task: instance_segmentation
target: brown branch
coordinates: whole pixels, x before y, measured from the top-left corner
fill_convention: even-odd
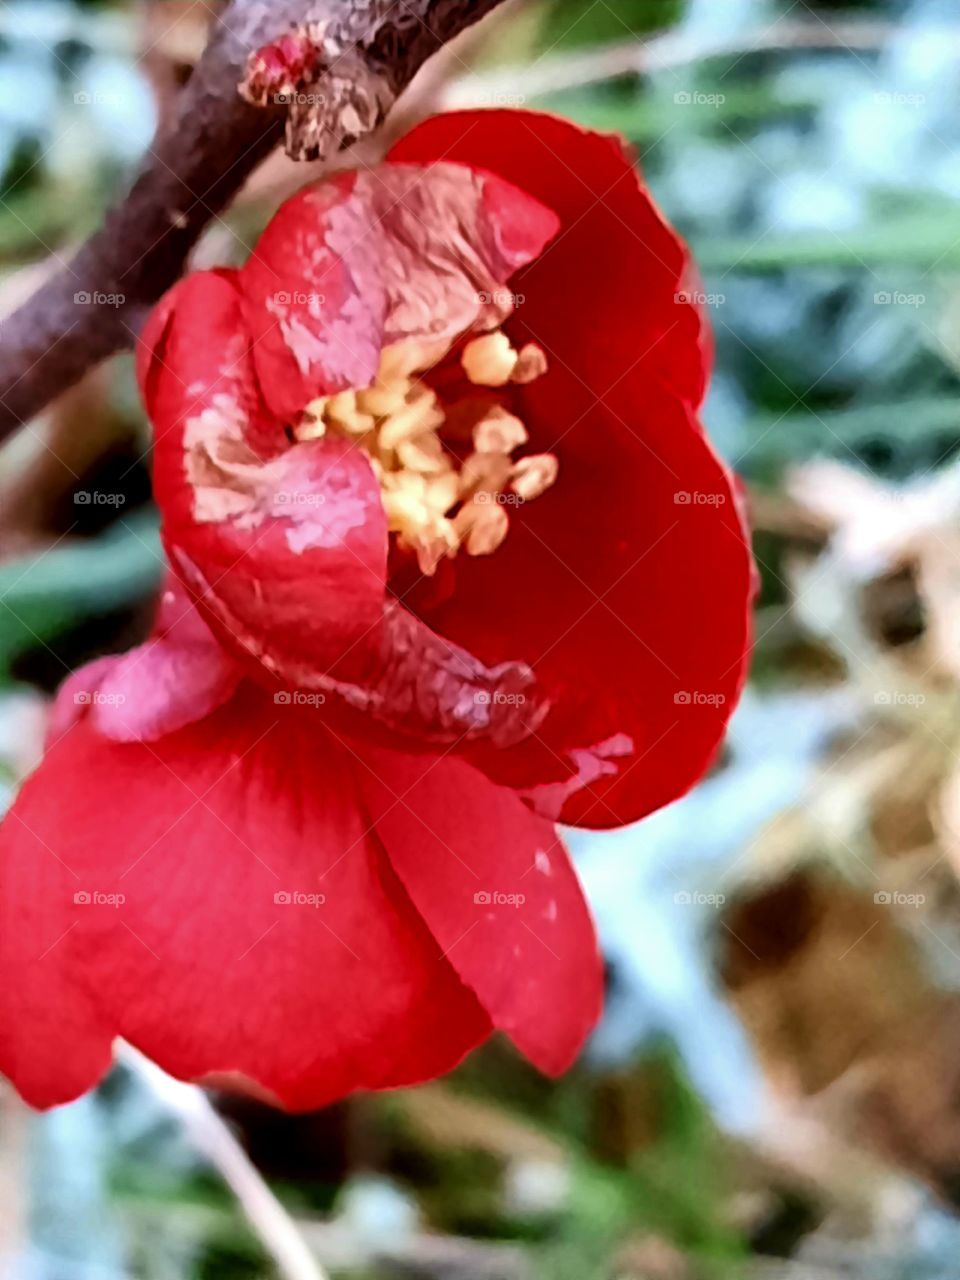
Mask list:
[[[0,441],[31,418],[96,363],[132,345],[146,312],[182,273],[188,255],[204,228],[230,201],[256,166],[283,137],[286,107],[276,101],[256,106],[239,94],[252,54],[292,29],[318,31],[322,37],[312,78],[313,95],[322,103],[309,149],[296,145],[297,154],[329,154],[378,127],[394,101],[426,59],[440,47],[496,7],[502,0],[233,0],[215,25],[208,47],[176,106],[164,119],[130,191],[71,262],[55,274],[0,328]]]

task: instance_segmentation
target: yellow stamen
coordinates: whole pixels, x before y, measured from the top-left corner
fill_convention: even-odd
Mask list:
[[[385,386],[377,386],[361,391],[357,395],[357,405],[360,410],[380,418],[388,418],[405,406],[408,382],[386,384]]]
[[[465,346],[462,356],[462,365],[469,381],[476,385],[492,387],[504,387],[510,382],[519,358],[506,335],[498,330],[475,339]]]
[[[416,473],[440,475],[450,471],[451,467],[439,438],[435,434],[426,433],[414,439],[401,440],[396,447],[397,458],[402,468]]]
[[[424,340],[409,338],[393,344],[382,352],[380,366],[378,372],[378,383],[389,385],[394,382],[406,382],[415,374],[429,370],[442,360],[450,348],[450,343],[443,340]]]
[[[373,429],[377,423],[372,415],[359,411],[357,393],[351,390],[339,393],[328,400],[325,410],[325,416],[328,421],[342,428],[352,435],[362,435]]]
[[[408,339],[384,349],[374,385],[313,401],[295,432],[300,441],[321,439],[332,433],[350,436],[367,454],[379,484],[388,525],[399,546],[416,555],[422,574],[433,575],[444,558],[455,556],[461,548],[469,555],[490,555],[502,544],[509,531],[507,488],[524,501],[542,494],[557,479],[558,461],[549,453],[515,460],[514,452],[528,443],[528,433],[522,421],[490,396],[481,399],[478,413],[455,429],[436,393],[416,376],[436,365],[449,351],[451,344]],[[496,388],[531,382],[547,371],[546,357],[536,344],[529,344],[518,354],[501,330],[479,336],[464,347],[461,361],[467,379],[476,386]],[[448,426],[447,443],[473,441],[474,449],[461,464],[439,433]]]
[[[297,439],[301,441],[307,441],[323,439],[328,431],[328,424],[322,419],[306,420],[297,432]]]
[[[556,482],[560,465],[553,454],[543,454],[527,457],[519,460],[514,467],[510,479],[510,486],[514,493],[527,502],[540,496]]]
[[[459,538],[465,542],[467,554],[475,556],[492,554],[504,541],[509,530],[509,519],[504,508],[496,499],[495,495],[480,493],[464,506],[454,519],[454,528]]]
[[[457,475],[452,469],[443,474],[432,477],[428,480],[425,498],[431,509],[440,515],[445,515],[451,508],[455,506],[460,496],[460,483]]]
[[[461,493],[466,497],[477,490],[495,494],[505,488],[510,478],[513,468],[512,460],[507,453],[475,452],[466,459],[461,469],[460,476]]]
[[[548,361],[546,355],[538,345],[532,343],[525,345],[521,350],[511,380],[516,384],[528,384],[537,380],[548,372]]]
[[[379,444],[382,449],[395,449],[403,441],[437,429],[443,424],[444,418],[443,412],[439,409],[436,395],[432,392],[428,392],[409,403],[404,401],[399,409],[382,423],[379,433]]]
[[[486,453],[510,453],[528,442],[529,436],[522,422],[517,418],[499,406],[495,406],[483,420],[474,428],[473,435],[474,446],[478,451]]]

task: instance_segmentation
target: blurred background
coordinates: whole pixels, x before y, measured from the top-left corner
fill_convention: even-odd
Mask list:
[[[403,122],[449,105],[542,106],[632,140],[658,202],[692,243],[717,340],[717,370],[706,418],[715,441],[749,486],[761,576],[754,675],[720,762],[694,794],[630,831],[569,835],[609,958],[609,1008],[582,1064],[551,1084],[495,1043],[446,1081],[297,1118],[220,1096],[214,1113],[136,1064],[118,1069],[97,1095],[41,1117],[0,1091],[0,1274],[20,1280],[238,1280],[279,1274],[242,1208],[257,1171],[289,1214],[287,1223],[334,1277],[346,1280],[956,1280],[960,1273],[960,257],[960,14],[951,0],[515,0],[424,73],[399,116]],[[149,437],[126,358],[95,371],[0,452],[0,808],[39,755],[47,698],[71,668],[142,638],[161,570],[148,467]],[[188,0],[99,4],[67,0],[0,0],[0,322],[79,242],[123,185],[204,44],[211,8]],[[275,157],[255,176],[227,218],[214,220],[195,262],[239,262],[273,207],[312,172]],[[225,1143],[216,1114],[227,1120],[251,1162]]]

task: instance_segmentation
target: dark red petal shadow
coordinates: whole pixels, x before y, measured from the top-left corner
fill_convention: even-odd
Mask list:
[[[555,451],[560,461],[559,481],[548,494],[516,510],[508,539],[492,558],[458,558],[454,593],[415,589],[405,600],[434,627],[490,664],[511,659],[529,662],[555,707],[533,740],[508,752],[474,752],[485,772],[518,786],[548,784],[535,801],[571,823],[605,828],[631,821],[679,796],[700,777],[716,750],[745,676],[752,572],[749,551],[729,475],[710,449],[695,417],[707,374],[706,341],[698,310],[680,295],[689,274],[687,251],[656,210],[619,143],[555,118],[524,112],[474,112],[432,118],[397,145],[393,159],[425,162],[436,156],[492,169],[559,212],[564,228],[537,261],[513,277],[512,288],[526,299],[507,327],[516,342],[538,340],[551,358],[550,374],[524,390],[520,412],[531,431],[531,449]],[[557,788],[572,775],[585,785],[578,791]]]

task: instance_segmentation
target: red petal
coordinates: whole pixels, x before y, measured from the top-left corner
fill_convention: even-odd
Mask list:
[[[234,695],[243,673],[217,641],[176,579],[171,575],[161,597],[154,634],[148,641],[121,656],[97,659],[72,674],[61,687],[52,719],[51,740],[55,740],[82,716],[89,715],[94,729],[103,736],[117,741],[152,741],[199,720],[225,704]]]
[[[140,380],[155,429],[154,488],[164,519],[164,538],[171,562],[227,646],[239,656],[263,661],[272,671],[297,684],[299,668],[322,669],[374,629],[382,613],[387,550],[386,520],[379,489],[366,455],[344,440],[320,440],[274,449],[258,393],[235,280],[222,272],[188,276],[166,299],[148,327],[140,352]]]
[[[223,270],[193,273],[182,280],[163,297],[148,319],[136,349],[137,376],[145,404],[154,427],[156,447],[155,482],[159,496],[182,501],[183,439],[188,423],[206,411],[219,408],[222,415],[228,411],[242,425],[248,442],[261,456],[270,456],[286,444],[280,425],[270,421],[261,402],[250,355],[251,340],[244,326],[236,272]]]
[[[289,714],[280,722],[265,695],[246,691],[215,715],[153,745],[106,743],[83,721],[55,745],[0,830],[0,1066],[30,1102],[41,1107],[69,1100],[94,1084],[107,1066],[111,1037],[121,1035],[177,1077],[188,1079],[231,1073],[247,1078],[292,1109],[317,1107],[358,1088],[406,1085],[447,1071],[489,1032],[489,1021],[447,963],[397,881],[378,841],[367,830],[345,755],[305,715]]]
[[[488,174],[474,173],[461,166],[438,164],[427,167],[390,165],[345,175],[308,188],[284,204],[264,233],[242,272],[246,319],[253,341],[253,356],[265,398],[279,419],[296,420],[309,401],[338,389],[367,387],[374,381],[383,347],[406,337],[451,340],[474,326],[487,327],[504,318],[504,285],[516,268],[535,257],[558,229],[556,216],[522,191]]]
[[[410,897],[462,979],[476,994],[492,1019],[539,1068],[556,1075],[569,1067],[599,1016],[602,996],[602,968],[593,924],[569,857],[551,824],[532,814],[510,791],[498,787],[458,759],[414,756],[367,747],[358,772],[380,837]]]
[[[238,656],[252,658],[291,684],[310,684],[313,673],[326,670],[347,652],[373,644],[382,617],[387,558],[387,525],[378,484],[366,455],[346,440],[328,439],[294,445],[258,472],[250,505],[241,514],[164,530],[169,557],[228,647]]]
[[[424,163],[435,157],[491,168],[561,214],[562,231],[537,261],[514,277],[511,287],[526,300],[508,326],[516,344],[537,340],[550,358],[550,374],[523,390],[519,413],[531,431],[531,451],[552,451],[560,460],[559,480],[545,496],[511,511],[511,532],[495,556],[457,559],[455,592],[414,591],[404,598],[430,625],[490,665],[509,660],[528,662],[555,708],[534,739],[508,752],[474,754],[486,772],[519,786],[548,785],[534,800],[571,823],[607,827],[633,820],[683,794],[705,770],[717,747],[745,676],[752,577],[749,550],[730,478],[711,451],[694,416],[707,374],[699,312],[680,297],[689,272],[686,250],[655,209],[619,143],[554,118],[523,112],[480,112],[442,116],[427,122],[398,144],[393,158]]]
[[[655,205],[620,137],[587,131],[567,120],[534,111],[456,111],[429,119],[400,140],[389,156],[394,162],[425,163],[442,159],[490,171],[525,191],[560,216],[561,230],[538,258],[511,282],[515,292],[525,298],[517,316],[556,357],[572,360],[574,370],[602,397],[636,363],[646,383],[667,383],[678,398],[698,407],[706,388],[710,339],[699,309],[685,299],[691,264],[687,249]]]

